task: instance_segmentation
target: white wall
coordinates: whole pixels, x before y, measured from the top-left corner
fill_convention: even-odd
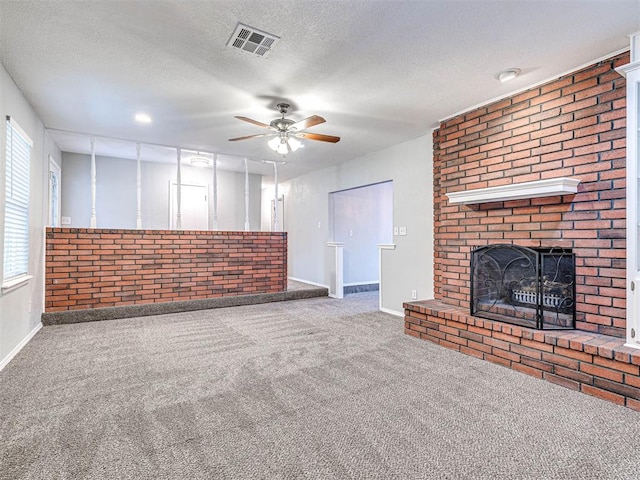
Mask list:
[[[34,276],[27,284],[0,295],[0,369],[4,366],[23,344],[41,325],[40,320],[44,304],[44,228],[48,219],[48,155],[52,155],[55,159],[60,159],[60,151],[46,132],[42,123],[4,68],[0,64],[0,110],[2,114],[0,133],[0,233],[4,231],[6,148],[6,116],[11,115],[26,132],[34,142],[31,154],[30,177],[30,231],[29,266],[28,273]],[[3,246],[0,240],[0,266],[2,263]]]
[[[316,171],[281,184],[280,188],[285,198],[285,223],[289,236],[288,253],[289,257],[288,272],[290,277],[324,285],[329,285],[329,268],[332,250],[325,245],[330,240],[329,217],[329,192],[393,180],[393,225],[406,227],[408,235],[392,237],[397,249],[383,251],[382,282],[383,286],[382,308],[401,314],[403,302],[411,300],[411,290],[417,290],[418,299],[433,299],[433,194],[432,139],[429,134],[408,142],[332,167]]]
[[[106,157],[96,155],[96,215],[98,228],[136,228],[137,201],[136,182],[136,160]],[[90,155],[64,152],[62,158],[62,216],[71,217],[71,227],[89,227],[91,210]],[[143,229],[169,229],[169,181],[175,182],[177,177],[176,166],[171,164],[143,161],[141,165],[142,187],[141,209]],[[244,202],[244,173],[218,170],[218,225],[220,230],[244,230],[245,209]],[[181,165],[181,180],[183,184],[209,185],[209,227],[213,228],[213,169]],[[251,230],[260,230],[261,200],[261,175],[249,174],[250,207],[249,211]]]

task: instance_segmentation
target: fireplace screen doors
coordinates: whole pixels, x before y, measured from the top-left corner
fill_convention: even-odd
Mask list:
[[[575,329],[575,255],[568,249],[557,248],[533,249],[512,245],[491,245],[475,249],[471,256],[471,315],[539,329]]]

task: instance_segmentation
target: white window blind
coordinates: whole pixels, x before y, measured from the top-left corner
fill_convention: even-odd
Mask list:
[[[33,142],[11,117],[7,116],[6,129],[6,171],[4,243],[3,268],[3,283],[27,274],[28,266],[29,242],[29,193],[30,171],[30,155]]]

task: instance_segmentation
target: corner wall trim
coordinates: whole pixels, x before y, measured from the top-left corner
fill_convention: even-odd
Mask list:
[[[27,335],[4,359],[0,360],[0,371],[2,371],[10,362],[33,337],[42,327],[42,323],[38,323],[38,325],[30,332]]]

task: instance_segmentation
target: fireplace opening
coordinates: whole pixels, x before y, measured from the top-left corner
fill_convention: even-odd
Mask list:
[[[534,249],[513,245],[490,245],[475,249],[471,256],[471,315],[538,329],[575,329],[575,257],[569,248],[540,248]]]

